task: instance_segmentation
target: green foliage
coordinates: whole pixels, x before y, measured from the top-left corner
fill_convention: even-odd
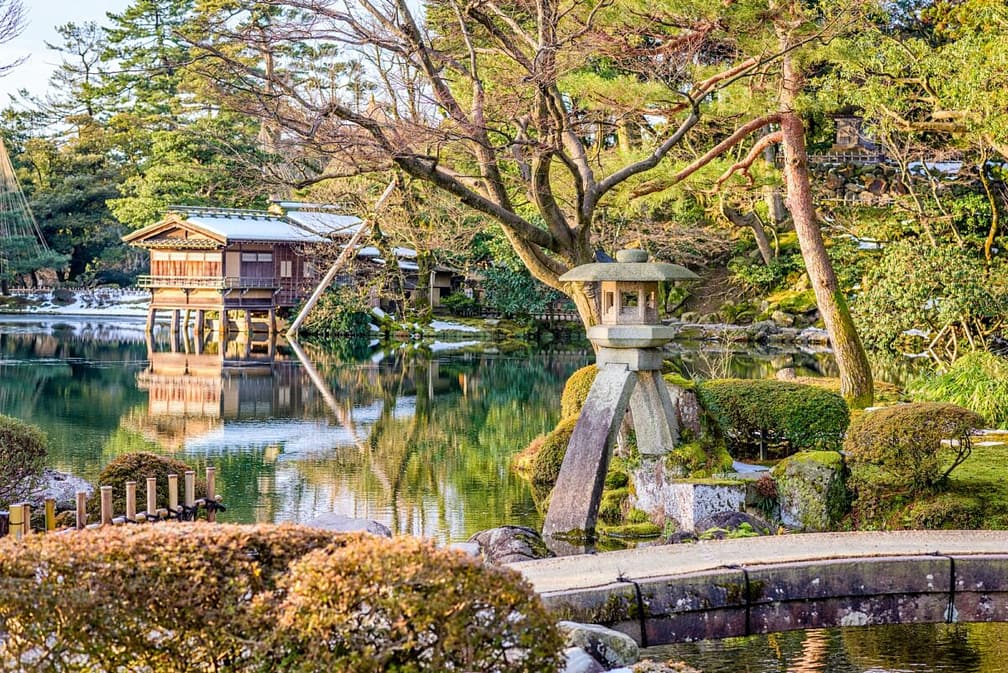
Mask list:
[[[371,314],[359,297],[346,288],[329,289],[321,297],[301,326],[301,332],[308,335],[327,336],[367,336],[370,332]]]
[[[752,456],[771,448],[782,456],[803,449],[838,449],[849,421],[849,411],[842,397],[821,388],[783,381],[761,380],[721,379],[704,382],[697,386],[698,399],[705,412],[710,415],[728,444],[729,450]]]
[[[524,317],[546,311],[553,302],[563,299],[563,295],[537,281],[527,270],[516,270],[503,266],[491,266],[482,271],[484,278],[482,285],[484,294],[483,302],[486,307],[499,313],[506,318]]]
[[[907,387],[913,400],[924,401],[949,402],[966,408],[982,416],[988,424],[998,427],[1008,424],[1008,359],[982,350],[963,355],[951,365],[946,372],[918,378]]]
[[[607,524],[616,524],[622,522],[627,508],[627,503],[630,493],[629,488],[625,487],[608,489],[603,492],[598,512],[598,519]]]
[[[871,266],[863,285],[852,306],[852,312],[863,340],[868,348],[900,350],[906,331],[918,330],[932,335],[947,325],[970,324],[1000,319],[1008,310],[1008,289],[1004,282],[1003,269],[996,268],[989,272],[967,251],[958,246],[944,244],[933,247],[920,242],[902,241],[885,246],[878,261]]]
[[[468,316],[473,315],[478,306],[477,301],[461,292],[457,292],[441,299],[440,306],[449,311],[452,315],[461,316]]]
[[[666,459],[668,463],[684,476],[694,478],[707,478],[717,474],[733,470],[733,460],[722,439],[706,436],[701,439],[680,443],[669,452]]]
[[[186,463],[175,458],[146,452],[133,452],[120,455],[106,465],[98,475],[97,486],[113,486],[113,508],[116,515],[122,515],[125,511],[125,484],[129,481],[137,482],[138,509],[142,509],[145,502],[146,479],[153,477],[157,479],[157,494],[159,507],[166,507],[168,502],[168,474],[176,474],[179,479],[179,502],[183,500],[184,472],[194,469]],[[196,484],[196,497],[199,498],[206,494],[206,480],[197,475]],[[95,518],[98,513],[94,507],[90,509],[91,518]]]
[[[550,488],[555,484],[575,425],[577,421],[577,416],[569,416],[560,421],[552,431],[547,434],[533,461],[532,480],[536,484]]]
[[[860,499],[865,491],[864,486],[881,486],[871,492],[881,495],[885,492],[911,492],[934,489],[945,481],[950,473],[970,455],[972,431],[983,425],[983,419],[975,413],[956,405],[928,402],[922,402],[883,408],[860,416],[852,424],[843,443],[852,472],[852,483]]]
[[[41,430],[16,418],[0,415],[0,506],[8,506],[24,499],[34,490],[44,470],[47,453],[47,438]]]
[[[561,643],[552,618],[519,575],[412,538],[389,540],[366,535],[339,535],[300,527],[182,524],[170,526],[130,526],[60,535],[33,536],[23,542],[0,539],[0,626],[7,636],[0,650],[0,669],[23,671],[145,670],[156,673],[228,670],[233,672],[342,670],[359,672],[473,670],[507,673],[556,671]]]
[[[728,262],[728,268],[735,280],[750,291],[765,293],[769,292],[777,288],[793,275],[804,270],[804,261],[800,254],[780,255],[772,260],[768,265],[759,260],[754,260],[748,257],[737,257]]]
[[[566,418],[580,413],[598,371],[597,365],[592,364],[577,370],[569,377],[564,387],[561,397],[561,417]]]

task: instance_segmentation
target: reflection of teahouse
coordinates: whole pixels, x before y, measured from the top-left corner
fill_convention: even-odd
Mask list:
[[[300,251],[302,246],[351,235],[361,224],[358,218],[320,209],[309,212],[291,211],[281,216],[262,211],[177,207],[160,221],[123,237],[126,243],[151,250],[150,274],[139,278],[139,285],[151,288],[152,296],[147,328],[151,329],[158,310],[171,311],[176,327],[182,311],[187,318],[195,311],[197,331],[202,331],[205,311],[218,311],[221,318],[218,328],[223,332],[233,311],[244,317],[244,329],[251,329],[253,317],[266,319],[268,330],[275,331],[276,310],[294,306],[310,292],[313,270]]]

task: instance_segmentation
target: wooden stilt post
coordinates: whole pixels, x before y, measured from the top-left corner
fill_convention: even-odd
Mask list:
[[[55,509],[56,501],[52,498],[47,498],[45,501],[45,528],[46,532],[50,532],[56,530],[56,514]]]
[[[252,324],[252,310],[246,309],[244,313],[244,319],[245,331],[247,335],[251,335],[253,331]]]
[[[113,506],[112,501],[113,495],[111,486],[100,486],[101,521],[101,525],[111,525],[113,517]]]
[[[29,503],[21,503],[24,536],[32,534],[31,523],[31,507]]]
[[[86,509],[87,495],[86,491],[78,491],[76,494],[76,517],[75,526],[77,530],[81,530],[85,528],[87,524],[87,513]]]
[[[156,318],[156,313],[157,309],[153,306],[153,302],[148,311],[146,326],[146,334],[152,334]]]
[[[206,469],[207,493],[206,499],[208,503],[216,503],[216,488],[215,484],[216,476],[216,471],[214,467],[208,467]],[[212,523],[216,521],[216,511],[212,509],[213,505],[210,505],[207,512],[207,521]]]
[[[184,504],[186,508],[192,508],[195,504],[195,472],[191,470],[187,470],[184,474]]]
[[[219,312],[218,330],[219,338],[222,345],[226,341],[226,337],[228,330],[228,319],[229,312],[226,308],[222,307]]]
[[[270,339],[274,338],[276,331],[276,312],[275,308],[270,308],[268,318],[268,331]]]
[[[23,509],[20,503],[11,505],[9,513],[9,530],[14,539],[21,539],[24,535],[24,528]]]

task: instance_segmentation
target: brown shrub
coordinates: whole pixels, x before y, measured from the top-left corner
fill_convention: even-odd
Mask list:
[[[138,511],[146,508],[146,479],[152,477],[157,478],[157,495],[159,507],[168,507],[168,474],[176,474],[179,478],[179,503],[183,500],[184,472],[194,468],[179,459],[147,452],[132,452],[119,455],[104,467],[98,477],[98,486],[113,486],[113,508],[116,515],[124,515],[126,498],[125,485],[128,481],[137,481]],[[206,479],[197,475],[195,487],[197,499],[206,495]],[[90,507],[90,520],[96,520],[99,513],[98,507]]]
[[[477,671],[524,672],[555,671],[561,645],[551,618],[517,573],[482,566],[479,562],[409,538],[391,541],[364,535],[344,535],[293,526],[235,526],[196,523],[114,527],[0,542],[0,631],[8,635],[0,645],[0,671],[141,671],[182,673],[212,671]]]
[[[482,565],[480,561],[455,552],[433,548],[430,543],[407,537],[392,541],[370,537],[349,545],[333,545],[307,555],[293,566],[280,585],[286,596],[277,610],[277,624],[270,650],[282,662],[294,661],[283,670],[308,673],[318,671],[345,671],[353,673],[471,671],[486,673],[543,673],[557,670],[562,644],[553,619],[520,576],[512,570]]]

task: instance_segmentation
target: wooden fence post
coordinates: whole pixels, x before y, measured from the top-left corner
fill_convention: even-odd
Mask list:
[[[75,526],[77,530],[81,530],[85,528],[87,524],[87,510],[86,512],[87,494],[85,491],[78,491],[76,494],[76,517]]]
[[[101,514],[101,518],[100,520],[102,525],[111,525],[113,517],[112,497],[113,497],[111,486],[100,486]]]
[[[32,534],[31,523],[31,507],[29,503],[22,503],[21,506],[22,510],[23,534],[26,536]]]
[[[21,539],[24,533],[23,526],[23,509],[20,503],[12,504],[9,514],[9,522],[10,532],[14,537],[16,539]]]
[[[125,485],[126,489],[126,513],[125,515],[127,522],[134,521],[136,520],[136,493],[137,483],[134,481],[127,481]]]
[[[146,509],[147,513],[150,518],[157,518],[157,486],[155,477],[149,477],[146,481]]]
[[[186,508],[193,508],[195,505],[195,472],[191,470],[187,470],[184,474],[184,504]]]
[[[10,531],[9,511],[0,511],[0,538],[4,537],[8,535]]]
[[[54,498],[47,498],[45,501],[45,528],[46,532],[53,532],[56,528],[56,514],[55,510],[56,502]]]
[[[175,514],[178,508],[178,474],[168,474],[168,493],[169,503],[168,505],[170,513]]]
[[[207,517],[207,521],[212,523],[216,521],[216,512],[214,508],[216,500],[215,475],[216,471],[214,467],[207,466],[206,470],[207,492],[206,501],[208,504]]]

